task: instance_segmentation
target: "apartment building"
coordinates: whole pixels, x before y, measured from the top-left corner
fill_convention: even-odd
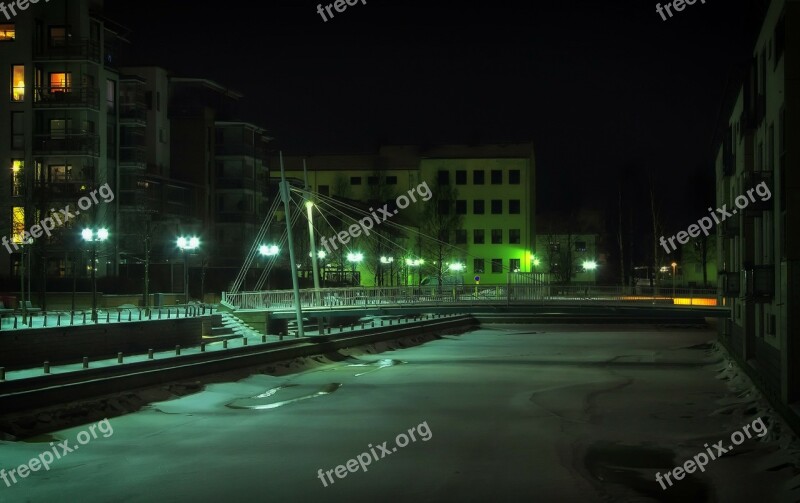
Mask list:
[[[719,228],[717,260],[724,301],[732,310],[732,315],[721,328],[721,338],[776,403],[790,404],[800,399],[800,345],[796,342],[800,334],[800,222],[800,74],[800,40],[795,36],[800,28],[800,0],[773,0],[761,25],[749,65],[744,71],[721,133],[721,141],[716,159],[717,205],[737,209],[736,200],[761,183],[766,184],[772,196],[767,201],[757,198]]]
[[[11,21],[0,23],[0,82],[8,94],[0,103],[0,166],[5,166],[8,175],[0,177],[0,234],[8,237],[15,245],[10,253],[0,253],[0,276],[8,278],[18,275],[22,256],[22,234],[35,224],[68,205],[75,211],[79,199],[106,183],[116,191],[119,183],[119,115],[118,104],[119,74],[115,55],[117,45],[125,42],[125,29],[103,17],[103,0],[79,0],[75,1],[32,4]],[[74,268],[82,276],[90,266],[80,252],[86,245],[79,240],[82,227],[115,227],[119,214],[119,199],[95,205],[54,229],[51,236],[43,235],[29,245],[31,272],[35,278],[68,276]],[[101,251],[97,267],[101,274],[116,273],[119,260],[119,242],[113,233]]]
[[[302,164],[306,161],[310,189],[320,194],[360,203],[366,209],[379,203],[393,206],[396,198],[425,182],[434,194],[429,202],[418,201],[403,209],[392,219],[410,228],[404,235],[390,235],[392,245],[382,244],[378,240],[363,239],[354,244],[366,257],[358,266],[363,285],[386,284],[385,271],[389,268],[402,284],[415,284],[435,276],[444,268],[450,277],[450,266],[456,268],[461,280],[469,283],[478,275],[482,284],[506,284],[509,271],[531,272],[535,237],[535,162],[532,144],[475,146],[445,145],[428,147],[410,146],[384,146],[374,153],[353,155],[287,156],[284,160],[288,177],[303,180]],[[451,216],[456,224],[443,227],[432,225],[432,221]],[[432,233],[448,246],[439,247],[428,237]],[[316,222],[317,227],[322,228],[326,225]],[[277,167],[277,158],[271,161]]]

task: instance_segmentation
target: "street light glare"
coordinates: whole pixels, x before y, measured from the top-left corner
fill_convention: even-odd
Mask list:
[[[93,232],[91,229],[85,228],[87,229],[83,229],[82,234],[81,232],[82,238],[86,241],[92,241],[93,239]]]
[[[594,261],[585,261],[583,264],[584,268],[587,270],[595,270],[597,267],[597,263]]]
[[[102,241],[104,241],[108,239],[109,235],[109,231],[104,228],[102,228],[97,231],[97,240]]]
[[[363,259],[363,254],[361,253],[349,253],[346,259],[350,262],[361,262]]]
[[[259,249],[259,253],[263,256],[273,256],[278,255],[279,249],[277,245],[261,245]]]

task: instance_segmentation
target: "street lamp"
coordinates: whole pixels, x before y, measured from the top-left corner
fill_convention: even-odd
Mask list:
[[[262,245],[259,249],[259,253],[263,256],[271,257],[279,255],[279,247],[276,245]]]
[[[84,241],[91,244],[91,271],[92,293],[92,309],[91,320],[96,323],[98,322],[97,311],[97,291],[96,284],[97,248],[97,243],[106,241],[110,235],[107,229],[103,228],[95,230],[86,227],[81,234]]]
[[[179,237],[177,241],[177,247],[182,250],[184,261],[184,276],[185,304],[188,305],[189,301],[188,272],[188,252],[194,250],[198,249],[200,245],[200,241],[198,237]]]
[[[593,260],[588,260],[583,263],[583,265],[584,269],[593,272],[593,283],[596,283],[596,274],[595,272],[598,266],[597,262]]]
[[[419,267],[424,264],[424,259],[415,259],[407,258],[406,261],[406,265],[411,268],[415,267]],[[412,283],[413,285],[413,280]]]
[[[392,257],[380,256],[380,262],[383,266],[388,265],[390,274],[390,286],[394,286],[394,273],[393,268],[394,258]],[[384,282],[383,277],[383,273],[381,270],[381,286]]]
[[[676,274],[677,262],[673,262],[671,263],[672,269],[672,295],[673,299],[675,298],[676,278]]]
[[[353,252],[347,254],[347,261],[352,264],[353,282],[355,285],[355,279],[356,265],[363,261],[364,257],[362,253],[358,252],[352,253]],[[360,280],[359,283],[360,285]]]

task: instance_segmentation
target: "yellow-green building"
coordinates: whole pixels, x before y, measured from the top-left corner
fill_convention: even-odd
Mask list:
[[[475,276],[480,276],[482,284],[506,284],[509,271],[532,272],[532,252],[535,248],[535,162],[533,144],[519,144],[467,146],[445,145],[425,148],[414,146],[384,146],[376,153],[345,155],[284,156],[287,177],[304,180],[303,165],[305,160],[310,191],[321,195],[361,202],[365,208],[377,201],[392,202],[416,188],[416,200],[403,209],[390,205],[399,212],[391,220],[408,227],[403,236],[391,235],[391,242],[384,245],[363,237],[354,238],[346,245],[349,251],[363,253],[363,262],[358,265],[362,285],[416,284],[425,279],[437,278],[440,270],[445,271],[446,281],[472,283]],[[430,234],[449,244],[440,246],[423,236]],[[315,220],[319,235],[324,233],[325,225]],[[272,173],[279,173],[278,159],[274,159]],[[391,278],[387,280],[386,269],[391,269]],[[423,200],[419,193],[430,196]]]

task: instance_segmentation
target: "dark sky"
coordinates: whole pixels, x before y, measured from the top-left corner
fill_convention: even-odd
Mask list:
[[[601,207],[623,168],[656,172],[669,217],[682,225],[688,182],[702,168],[710,169],[713,136],[729,75],[748,55],[748,28],[754,16],[750,0],[701,0],[665,22],[656,14],[654,1],[440,2],[411,2],[404,0],[366,0],[325,22],[316,12],[317,1],[299,0],[228,2],[109,0],[106,14],[132,29],[129,62],[137,64],[159,64],[182,76],[209,78],[246,94],[244,118],[269,128],[281,148],[291,152],[347,152],[371,149],[382,142],[458,142],[531,140],[535,143],[542,208],[556,208],[582,201]]]

